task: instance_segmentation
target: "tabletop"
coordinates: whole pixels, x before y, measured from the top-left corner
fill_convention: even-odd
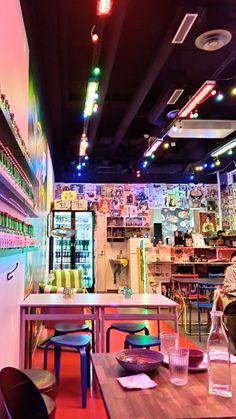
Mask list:
[[[169,307],[176,307],[178,304],[170,299],[160,294],[133,294],[131,298],[124,297],[123,294],[104,293],[88,293],[86,294],[76,294],[70,298],[66,298],[61,294],[31,294],[24,299],[21,303],[21,308],[30,307],[46,307],[50,306],[61,307],[65,306],[74,307],[84,306],[101,307],[158,307],[162,308]]]
[[[190,373],[187,386],[175,386],[170,383],[168,369],[162,366],[155,372],[151,373],[150,377],[158,383],[158,386],[152,389],[142,390],[127,390],[122,388],[116,378],[129,375],[129,373],[120,366],[115,358],[115,354],[101,354],[92,354],[92,360],[106,407],[109,418],[114,419],[126,418],[133,419],[157,419],[217,418],[236,418],[236,365],[232,365],[232,371],[233,397],[228,399],[226,398],[214,396],[208,394],[208,377],[207,372]]]

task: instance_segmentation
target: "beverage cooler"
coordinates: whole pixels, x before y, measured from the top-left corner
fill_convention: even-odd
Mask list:
[[[75,269],[82,268],[82,275],[84,287],[93,289],[94,285],[94,213],[90,211],[53,211],[50,215],[50,227],[49,229],[50,243],[49,256],[50,254],[49,269]],[[50,231],[54,233],[50,235]]]

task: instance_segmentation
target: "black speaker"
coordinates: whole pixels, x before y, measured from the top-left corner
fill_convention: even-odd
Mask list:
[[[156,243],[160,240],[163,240],[162,229],[162,224],[160,223],[154,223],[154,243],[152,244],[158,244]]]

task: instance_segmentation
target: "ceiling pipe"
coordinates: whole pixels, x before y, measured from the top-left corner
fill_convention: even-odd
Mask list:
[[[181,13],[177,14],[167,34],[163,43],[157,50],[154,58],[146,73],[145,77],[134,96],[115,136],[115,138],[110,150],[112,154],[117,150],[117,148],[122,141],[128,129],[134,118],[156,79],[157,78],[175,46],[176,45],[171,43],[171,42],[181,20],[185,13],[182,7]]]
[[[99,90],[99,111],[96,115],[96,118],[91,118],[88,130],[89,146],[89,153],[90,155],[94,144],[98,128],[101,118],[105,99],[111,75],[118,45],[126,13],[127,8],[130,0],[119,0],[116,4],[116,9],[112,11],[115,13],[116,18],[114,22],[111,26],[111,30],[109,34],[109,41],[108,52],[105,59],[104,68],[104,76],[101,80]]]

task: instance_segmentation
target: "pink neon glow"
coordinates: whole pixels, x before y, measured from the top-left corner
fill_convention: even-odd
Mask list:
[[[158,139],[153,142],[153,143],[147,150],[144,154],[145,157],[151,156],[151,154],[153,154],[162,143],[163,141],[162,139]]]
[[[28,136],[28,80],[29,52],[28,47],[19,0],[0,0],[1,19],[0,32],[0,54],[1,58],[0,73],[0,87],[1,93],[5,94],[10,106],[11,111],[14,115],[21,133],[23,139],[27,146]]]
[[[206,81],[195,94],[190,100],[182,109],[179,113],[178,115],[180,118],[184,118],[188,116],[191,112],[192,110],[196,108],[197,105],[207,98],[210,93],[212,92],[215,87],[215,81]]]
[[[98,0],[97,7],[97,15],[107,15],[111,13],[112,1],[113,0]]]

